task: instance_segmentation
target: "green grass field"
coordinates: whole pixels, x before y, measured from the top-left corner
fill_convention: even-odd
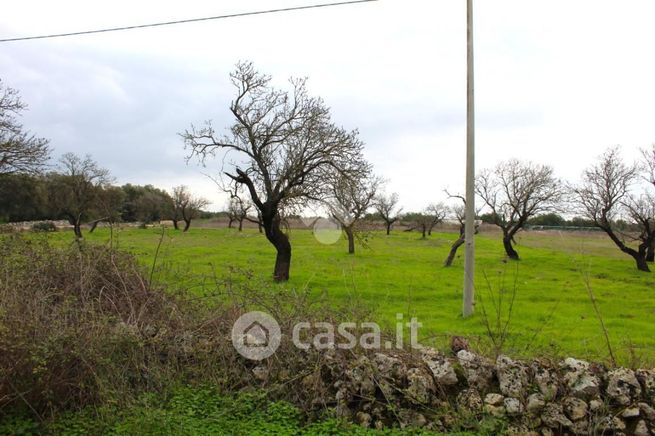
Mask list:
[[[556,232],[523,232],[517,240],[522,261],[506,263],[498,233],[483,233],[477,236],[476,315],[467,319],[461,319],[461,290],[463,278],[463,250],[450,269],[442,267],[442,263],[456,234],[436,233],[422,241],[419,234],[395,231],[389,236],[376,232],[369,239],[368,248],[358,247],[356,255],[348,255],[344,239],[333,245],[323,245],[316,241],[311,231],[293,229],[291,233],[293,252],[290,282],[282,285],[291,288],[309,287],[314,293],[327,295],[334,303],[365,304],[374,310],[373,321],[388,327],[395,325],[397,312],[404,314],[405,319],[415,315],[423,325],[420,335],[421,343],[443,346],[452,334],[467,335],[480,350],[488,350],[490,345],[487,324],[497,333],[497,321],[507,321],[511,309],[507,340],[502,351],[515,356],[545,355],[550,356],[572,355],[583,358],[607,360],[609,352],[588,292],[593,292],[609,334],[610,342],[621,365],[655,364],[655,275],[638,272],[630,258],[620,253],[600,234],[560,234]],[[246,269],[263,278],[270,277],[274,260],[274,249],[257,230],[247,229],[240,233],[233,229],[217,228],[193,228],[187,233],[166,229],[157,259],[154,280],[182,287],[197,295],[213,292],[212,277],[227,275],[231,266]],[[151,268],[161,236],[161,229],[123,229],[114,232],[114,244],[135,253],[147,268]],[[107,243],[111,237],[108,229],[99,229],[85,238],[96,243]],[[72,233],[64,232],[48,236],[63,241],[72,240]],[[515,289],[513,309],[510,304]]]

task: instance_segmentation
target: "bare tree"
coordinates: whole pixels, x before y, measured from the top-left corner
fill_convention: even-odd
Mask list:
[[[307,201],[322,200],[326,195],[325,173],[329,171],[337,171],[345,178],[355,178],[360,167],[363,145],[356,130],[349,132],[331,123],[329,110],[321,99],[308,96],[305,79],[290,79],[291,91],[275,89],[270,83],[270,77],[257,72],[251,63],[239,63],[230,78],[236,89],[236,96],[229,106],[235,121],[226,136],[218,136],[209,121],[201,128],[192,127],[181,135],[191,152],[189,157],[197,156],[203,160],[209,155],[221,154],[224,172],[230,185],[244,185],[260,215],[266,236],[277,252],[273,276],[278,281],[288,280],[291,260],[291,245],[288,237],[281,227],[281,210],[293,208]]]
[[[652,205],[648,206],[646,199],[631,197],[630,192],[632,186],[638,178],[639,170],[635,164],[626,164],[620,155],[619,148],[615,147],[607,150],[599,159],[598,163],[591,166],[583,172],[581,184],[571,187],[581,208],[581,212],[599,228],[603,230],[620,250],[632,257],[635,261],[638,269],[642,271],[650,271],[646,259],[646,253],[650,243],[648,233],[652,231],[653,222]],[[634,237],[623,233],[617,228],[616,221],[626,210],[628,215],[639,225],[643,225],[642,237],[636,249],[628,245],[627,237],[634,240]]]
[[[111,181],[108,170],[102,168],[88,155],[83,159],[72,153],[66,153],[60,158],[59,172],[50,175],[48,186],[49,201],[55,211],[67,218],[73,227],[76,238],[82,238],[81,223],[94,212],[103,190]]]
[[[227,204],[228,227],[228,228],[232,228],[233,224],[233,223],[238,221],[238,214],[239,208],[237,202],[233,199],[231,197]]]
[[[202,210],[202,208],[208,205],[209,201],[203,198],[199,197],[192,196],[186,206],[182,211],[182,217],[185,223],[185,226],[183,230],[185,233],[189,230],[192,220],[197,218]]]
[[[447,215],[449,208],[445,204],[441,203],[434,203],[429,205],[424,212],[429,218],[427,230],[428,235],[431,235],[433,228],[437,225],[443,222],[443,221]]]
[[[409,213],[404,215],[403,220],[411,223],[411,227],[407,231],[417,230],[420,231],[422,235],[422,239],[426,239],[426,235],[430,235],[434,226],[442,222],[446,216],[448,209],[443,203],[438,203],[434,204],[430,204],[423,212],[417,213]]]
[[[514,160],[499,163],[493,171],[485,170],[476,177],[476,193],[491,211],[491,216],[494,224],[501,228],[503,235],[503,243],[506,254],[510,259],[519,260],[519,255],[513,246],[516,233],[521,230],[530,218],[541,213],[556,210],[559,203],[563,197],[563,191],[561,183],[553,174],[553,169],[548,166]]]
[[[174,208],[173,215],[173,221],[175,229],[178,229],[177,221],[181,218],[185,223],[183,231],[186,232],[189,230],[192,220],[198,216],[202,208],[209,204],[209,201],[203,198],[194,196],[185,185],[181,185],[173,188],[173,204]]]
[[[253,206],[251,202],[245,199],[238,195],[233,195],[230,199],[228,207],[228,214],[231,222],[234,221],[239,222],[238,231],[242,231],[243,225],[244,220],[249,220],[248,214],[252,210]],[[253,222],[257,221],[253,219],[249,219]]]
[[[50,154],[50,150],[46,139],[36,137],[24,129],[22,124],[18,120],[21,112],[27,109],[27,105],[21,100],[17,90],[3,86],[0,79],[0,174],[19,173],[34,173],[43,170]]]
[[[125,193],[120,187],[110,186],[106,186],[99,190],[94,204],[92,215],[96,217],[89,224],[91,225],[89,233],[93,233],[97,226],[101,222],[107,222],[111,224],[121,220],[121,209],[125,199]]]
[[[170,217],[173,224],[175,230],[179,230],[179,223],[182,219],[182,211],[188,202],[190,195],[186,186],[182,185],[172,188],[172,198],[171,215]]]
[[[449,210],[454,219],[459,223],[459,237],[453,243],[447,257],[444,262],[444,267],[451,267],[459,247],[465,243],[465,226],[466,200],[464,196],[455,194],[449,194],[447,190],[446,193],[450,198],[460,199],[461,203],[450,208]],[[476,222],[474,233],[478,234],[479,227]]]
[[[338,174],[332,182],[332,197],[326,202],[333,218],[339,223],[347,237],[348,243],[348,254],[355,254],[355,235],[358,230],[358,225],[361,219],[371,207],[373,203],[378,189],[382,180],[372,175],[356,179],[341,178]]]
[[[644,161],[644,167],[646,174],[646,180],[655,188],[655,144],[652,144],[650,149],[641,149]],[[646,260],[649,262],[655,262],[655,241],[647,248]]]
[[[647,181],[655,187],[655,144],[652,144],[650,148],[646,148],[641,150],[644,162],[644,169],[646,173],[645,177]]]
[[[622,204],[635,227],[635,232],[624,233],[625,239],[631,239],[639,243],[638,251],[644,258],[646,262],[653,262],[653,248],[655,244],[655,197],[650,193],[643,193],[639,196],[629,195],[625,201],[622,201]]]
[[[402,208],[397,208],[399,197],[397,193],[389,195],[382,193],[376,197],[373,206],[375,210],[385,223],[386,229],[386,234],[389,235],[393,224],[400,219]]]

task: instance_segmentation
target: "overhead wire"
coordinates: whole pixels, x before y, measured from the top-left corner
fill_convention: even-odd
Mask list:
[[[379,0],[352,0],[345,1],[317,4],[264,10],[205,17],[177,20],[137,25],[125,26],[91,30],[62,33],[49,34],[33,36],[5,38],[0,39],[0,43],[64,37],[103,33],[157,27],[198,22],[223,19],[250,16],[277,13],[313,9],[341,6],[363,3],[375,2]]]

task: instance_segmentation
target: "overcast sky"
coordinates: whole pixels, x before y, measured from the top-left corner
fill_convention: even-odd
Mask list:
[[[203,172],[213,173],[218,165],[185,164],[183,144],[177,134],[193,123],[211,119],[217,128],[227,127],[232,122],[227,109],[233,94],[228,75],[238,60],[252,60],[260,71],[273,75],[274,82],[282,87],[290,76],[308,76],[310,93],[321,96],[332,109],[333,120],[347,128],[358,128],[377,172],[389,180],[387,191],[399,193],[406,210],[417,210],[444,197],[442,189],[464,190],[466,66],[466,0],[382,0],[372,3],[221,20],[121,32],[0,44],[0,77],[5,85],[18,89],[30,108],[23,118],[24,125],[38,135],[50,138],[56,157],[66,152],[89,153],[121,183],[153,184],[166,189],[184,183],[213,202],[212,209],[222,209],[225,199]],[[476,137],[478,169],[512,157],[553,165],[560,178],[574,179],[608,146],[622,144],[626,157],[636,158],[638,149],[655,142],[655,1],[553,0],[479,0],[475,2]],[[0,38],[64,32],[192,18],[317,3],[322,0],[116,1],[111,2],[23,0],[6,3],[0,16]]]

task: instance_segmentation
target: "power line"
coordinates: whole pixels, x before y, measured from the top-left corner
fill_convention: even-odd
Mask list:
[[[33,36],[0,39],[0,42],[9,42],[53,38],[111,32],[163,26],[189,23],[222,19],[285,12],[348,5],[360,3],[374,2],[379,0],[352,0],[347,1],[292,7],[239,13],[208,17],[196,18],[138,25],[100,29],[74,32]]]

